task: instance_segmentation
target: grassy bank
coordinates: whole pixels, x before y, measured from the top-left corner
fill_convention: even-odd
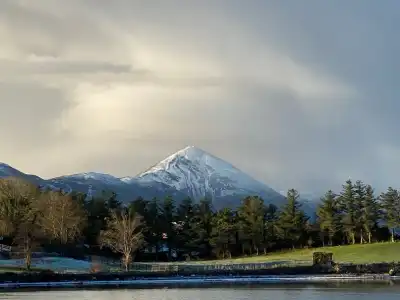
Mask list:
[[[148,284],[152,284],[153,280],[166,279],[193,279],[194,277],[213,280],[219,277],[246,277],[250,276],[256,279],[261,276],[305,276],[328,275],[337,276],[386,275],[390,274],[395,275],[400,269],[400,264],[383,263],[378,264],[340,265],[334,268],[319,266],[293,266],[291,267],[279,266],[275,268],[263,269],[221,270],[198,270],[196,271],[183,269],[177,272],[168,271],[158,272],[135,272],[135,271],[115,273],[111,272],[78,274],[68,273],[54,273],[47,271],[42,272],[0,273],[0,283],[25,283],[68,282],[72,282],[78,284],[85,282],[92,282],[96,281],[100,283],[106,281],[121,281],[128,281],[147,280]]]
[[[239,258],[227,260],[219,260],[197,261],[170,263],[134,263],[131,270],[138,273],[143,274],[150,272],[179,272],[193,272],[197,273],[224,270],[250,270],[290,268],[304,266],[311,266],[313,253],[314,251],[332,252],[334,261],[343,264],[364,264],[383,263],[400,262],[400,243],[378,243],[372,244],[341,246],[310,249],[304,249],[282,252],[277,252],[266,255]],[[19,272],[23,271],[23,266],[0,266],[0,273],[9,272]],[[114,272],[118,272],[122,271],[119,266],[106,266],[102,271]],[[89,268],[86,269],[81,272],[88,272]],[[71,267],[68,271],[75,269]],[[33,271],[40,271],[38,269]]]
[[[386,243],[364,244],[317,248],[313,249],[303,249],[290,251],[270,253],[271,254],[257,256],[247,257],[225,260],[202,261],[197,263],[207,264],[210,263],[253,263],[262,262],[285,261],[291,262],[302,261],[312,261],[313,252],[317,251],[320,252],[332,252],[334,261],[341,263],[353,263],[358,264],[400,261],[400,242],[396,243]]]
[[[152,268],[139,268],[143,264],[137,263],[138,269],[134,269],[129,272],[107,272],[92,274],[88,273],[72,274],[57,274],[50,272],[39,272],[21,273],[19,268],[7,269],[8,273],[0,273],[0,282],[45,282],[74,281],[125,280],[143,278],[149,279],[157,277],[194,276],[228,276],[235,275],[239,276],[284,275],[348,274],[388,274],[390,270],[394,270],[399,275],[400,265],[400,243],[378,243],[367,245],[356,245],[297,250],[272,254],[266,256],[248,257],[230,260],[206,261],[186,263],[166,264],[158,263],[148,264]],[[312,266],[312,254],[316,251],[332,252],[334,261],[338,263],[337,267],[331,268]]]

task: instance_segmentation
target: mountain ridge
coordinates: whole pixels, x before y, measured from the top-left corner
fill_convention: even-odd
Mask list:
[[[130,201],[140,196],[144,198],[163,197],[167,195],[173,196],[179,201],[189,196],[196,200],[206,197],[211,199],[216,209],[224,207],[238,206],[243,198],[247,196],[261,196],[266,202],[280,206],[284,203],[285,197],[267,185],[253,178],[230,163],[223,160],[212,154],[194,146],[188,146],[170,155],[138,175],[134,176],[117,177],[109,174],[96,172],[86,172],[60,176],[48,179],[44,179],[34,175],[26,174],[4,163],[0,163],[0,177],[17,176],[54,189],[62,189],[68,192],[75,191],[95,194],[103,190],[110,190],[115,191],[123,202]]]

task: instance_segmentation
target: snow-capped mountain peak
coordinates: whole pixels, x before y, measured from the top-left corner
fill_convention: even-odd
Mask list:
[[[179,201],[189,196],[195,201],[205,197],[213,201],[215,209],[226,207],[237,207],[242,199],[248,196],[260,196],[268,203],[272,203],[279,206],[284,202],[284,197],[266,185],[256,180],[229,163],[195,146],[188,146],[169,156],[138,176],[118,178],[108,174],[93,172],[81,173],[63,176],[45,180],[35,176],[22,173],[5,164],[0,164],[0,177],[16,176],[25,178],[42,186],[46,186],[55,189],[61,189],[67,192],[77,191],[92,195],[96,195],[104,191],[115,191],[122,201],[131,201],[139,196],[149,199],[156,197],[161,199],[166,196],[170,196]]]
[[[214,200],[221,197],[233,197],[236,195],[261,195],[259,193],[271,195],[281,198],[279,194],[267,186],[254,179],[229,163],[201,149],[194,146],[189,146],[171,155],[140,175],[135,179],[141,182],[158,182],[166,184],[180,191],[183,191],[195,199],[208,197]]]
[[[237,173],[241,171],[236,168],[230,164],[201,149],[194,146],[189,146],[185,148],[176,152],[149,169],[138,176],[138,178],[143,178],[156,172],[161,171],[166,171],[171,170],[172,173],[176,167],[178,163],[183,167],[182,165],[186,163],[195,164],[201,169],[199,170],[209,173],[213,171],[217,171],[220,173],[228,172],[229,173]]]

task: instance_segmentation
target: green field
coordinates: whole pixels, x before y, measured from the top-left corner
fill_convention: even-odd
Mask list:
[[[304,264],[308,265],[312,263],[313,252],[329,252],[333,253],[333,261],[340,263],[353,263],[358,264],[369,263],[392,262],[400,262],[400,242],[395,243],[382,243],[328,247],[309,249],[301,249],[283,252],[276,252],[265,255],[238,258],[226,260],[189,261],[187,262],[163,263],[134,263],[132,270],[139,271],[166,271],[169,265],[174,265],[177,267],[180,265],[194,265],[194,270],[206,268],[208,271],[210,267],[219,269],[221,265],[228,264],[241,264],[266,263],[272,267],[285,266],[289,267]],[[24,267],[8,266],[0,266],[0,273],[13,271],[14,272],[21,272]],[[109,266],[110,271],[121,271],[120,266]]]
[[[312,261],[312,255],[314,251],[332,252],[334,261],[344,263],[364,263],[387,262],[394,262],[392,261],[400,262],[400,242],[396,243],[381,243],[356,245],[340,246],[311,249],[303,249],[284,252],[277,252],[261,256],[246,257],[228,260],[220,260],[196,262],[205,264],[212,263],[252,263],[261,262],[284,261],[292,262],[299,261]]]

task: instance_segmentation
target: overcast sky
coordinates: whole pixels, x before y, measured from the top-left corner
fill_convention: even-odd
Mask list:
[[[118,176],[135,175],[172,153],[188,145],[195,145],[229,162],[275,189],[284,190],[293,187],[302,191],[319,193],[330,188],[337,188],[348,178],[365,180],[380,190],[390,185],[399,188],[400,140],[398,134],[400,126],[400,2],[396,0],[281,1],[253,0],[168,1],[96,0],[0,0],[0,160],[27,173],[33,173],[45,178],[86,171],[106,172]]]

